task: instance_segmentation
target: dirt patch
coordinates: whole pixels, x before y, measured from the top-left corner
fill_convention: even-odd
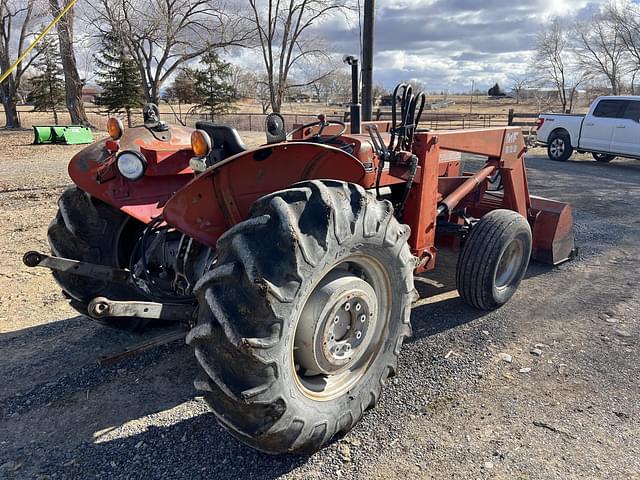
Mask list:
[[[412,312],[414,335],[403,348],[399,376],[390,381],[380,404],[348,435],[312,457],[268,456],[249,449],[222,430],[191,386],[197,371],[190,349],[179,341],[108,368],[95,363],[97,355],[118,352],[125,346],[164,332],[152,331],[142,336],[110,330],[78,316],[69,308],[49,273],[22,267],[21,256],[27,249],[47,250],[46,229],[56,210],[56,198],[67,184],[66,163],[78,146],[30,146],[31,133],[0,134],[0,330],[0,377],[3,387],[0,397],[0,478],[309,478],[388,479],[427,478],[640,478],[639,348],[640,224],[640,162],[619,159],[605,166],[581,157],[563,164],[548,161],[541,150],[533,151],[527,164],[532,193],[571,202],[575,209],[578,258],[555,269],[533,264],[516,297],[501,310],[484,315],[464,305],[454,292],[453,258],[444,257],[439,272],[415,282],[423,298],[438,295]]]

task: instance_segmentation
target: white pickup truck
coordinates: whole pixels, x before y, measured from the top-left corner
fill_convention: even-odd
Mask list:
[[[537,141],[546,145],[549,158],[559,161],[565,161],[570,158],[574,150],[579,153],[590,152],[598,162],[609,162],[618,156],[631,158],[640,159],[640,96],[604,96],[598,98],[594,101],[586,115],[556,114],[540,114],[537,124]]]

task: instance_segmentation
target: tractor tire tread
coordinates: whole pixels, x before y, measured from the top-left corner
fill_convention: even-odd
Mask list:
[[[195,350],[197,360],[209,380],[196,385],[204,388],[204,396],[222,425],[234,435],[257,449],[271,453],[296,452],[313,452],[331,440],[336,434],[350,430],[363,414],[377,402],[384,380],[396,370],[400,344],[410,333],[410,308],[405,304],[401,310],[402,321],[398,322],[397,333],[381,365],[379,378],[367,384],[366,390],[334,421],[312,410],[301,413],[287,392],[294,386],[287,383],[281,366],[286,355],[283,337],[287,331],[286,324],[301,289],[306,288],[305,279],[329,255],[334,255],[350,239],[362,237],[379,239],[379,243],[390,246],[401,270],[403,303],[409,304],[413,290],[413,271],[415,262],[406,243],[410,230],[396,221],[390,202],[380,202],[359,186],[337,181],[310,181],[294,185],[289,189],[262,197],[252,206],[248,220],[235,226],[220,237],[217,248],[219,254],[216,266],[199,281],[195,289],[200,305],[199,324],[187,335],[187,341]]]
[[[466,303],[480,310],[493,310],[501,305],[493,296],[490,289],[493,288],[493,270],[502,253],[502,239],[510,232],[523,228],[529,231],[529,243],[528,247],[530,250],[530,228],[524,217],[513,211],[500,209],[493,211],[484,216],[473,229],[466,241],[460,254],[456,269],[456,283],[460,295]]]

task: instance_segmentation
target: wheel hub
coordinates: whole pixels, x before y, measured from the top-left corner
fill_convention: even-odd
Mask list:
[[[554,157],[558,157],[562,155],[564,152],[565,148],[565,144],[563,140],[559,139],[555,139],[551,144],[551,152]]]
[[[496,271],[495,284],[497,289],[503,289],[508,287],[517,276],[524,254],[524,247],[521,240],[515,239],[506,248],[500,260]]]
[[[302,312],[296,333],[294,348],[296,363],[310,375],[318,374],[334,375],[348,369],[362,358],[369,350],[376,320],[378,299],[371,285],[347,271],[332,273],[312,293]]]

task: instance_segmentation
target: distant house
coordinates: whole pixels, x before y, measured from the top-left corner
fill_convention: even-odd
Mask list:
[[[96,86],[90,85],[84,85],[82,91],[82,101],[85,103],[95,103],[95,98],[100,92],[100,88]]]
[[[558,93],[557,89],[549,87],[529,87],[521,90],[520,95],[519,95],[521,99],[545,99],[554,100],[558,98]],[[576,92],[577,94],[577,98],[580,98],[586,95],[586,90],[582,89],[578,89]]]

